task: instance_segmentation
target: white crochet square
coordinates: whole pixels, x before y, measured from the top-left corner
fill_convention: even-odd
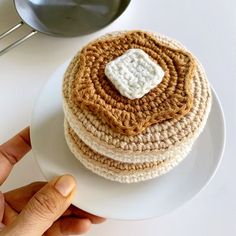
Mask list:
[[[162,80],[164,76],[164,72],[162,68],[155,62],[141,49],[128,49],[123,55],[108,63],[105,68],[105,74],[108,78],[113,84],[120,93],[122,95],[130,99],[135,99],[143,97],[146,94],[152,89],[158,85]]]

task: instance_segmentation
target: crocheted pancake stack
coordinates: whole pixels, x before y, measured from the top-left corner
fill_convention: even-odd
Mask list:
[[[65,74],[63,85],[63,105],[65,116],[65,138],[72,153],[86,168],[99,175],[108,179],[124,183],[130,183],[148,180],[166,173],[176,166],[186,157],[205,125],[211,106],[211,91],[203,68],[197,59],[178,42],[164,36],[141,31],[125,31],[108,34],[88,44],[72,60]]]

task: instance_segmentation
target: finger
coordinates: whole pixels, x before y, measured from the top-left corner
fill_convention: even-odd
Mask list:
[[[2,231],[5,226],[4,224],[0,222],[0,233]]]
[[[91,221],[90,220],[86,218],[82,219],[70,217],[66,217],[66,218],[60,220],[60,224],[61,232],[65,235],[77,234],[76,235],[82,234],[86,232],[90,229],[91,225]]]
[[[91,222],[93,224],[98,224],[103,222],[107,219],[94,215],[80,209],[75,207],[76,206],[71,206],[70,208],[72,212],[72,215],[77,216],[81,218],[88,218]]]
[[[12,209],[6,202],[5,204],[4,215],[2,223],[3,221],[4,225],[8,225],[12,223],[16,218],[18,215],[18,213]]]
[[[28,185],[15,190],[13,190],[4,194],[6,202],[17,212],[19,213],[26,205],[31,198],[37,192],[47,183],[45,182],[36,182]],[[101,223],[105,221],[105,219],[86,212],[72,205],[64,212],[63,216],[73,216],[71,215],[81,218],[88,218],[93,224],[97,224]]]
[[[1,145],[0,146],[0,185],[4,182],[9,174],[15,163],[17,163],[31,148],[29,132],[29,127],[27,127],[15,136],[5,143]]]
[[[73,177],[69,175],[66,175],[55,179],[51,181],[47,184],[38,192],[34,196],[29,202],[25,208],[24,208],[8,230],[13,235],[17,233],[16,235],[32,236],[32,235],[37,236],[41,235],[48,230],[51,226],[66,210],[70,205],[74,196],[76,189],[76,183]]]
[[[4,196],[0,190],[0,222],[2,222],[4,211],[4,205],[5,199],[4,201]]]
[[[89,219],[79,219],[71,217],[66,217],[61,219],[60,219],[53,224],[45,234],[45,236],[55,236],[55,235],[59,236],[74,235],[78,235],[86,233],[90,228],[91,227],[91,223]]]
[[[14,190],[4,193],[5,199],[8,204],[18,213],[25,207],[28,202],[36,192],[37,192],[47,183],[45,182],[35,182],[30,184]],[[64,212],[63,216],[68,216],[72,215],[80,218],[88,218],[94,224],[96,224],[101,223],[105,221],[105,219],[91,214],[84,211],[72,205]]]
[[[92,214],[82,210],[72,205],[63,213],[63,216],[71,216],[79,218],[88,218],[91,222],[93,224],[98,224],[104,222],[106,219]]]
[[[46,182],[35,182],[30,184],[14,190],[4,193],[5,199],[5,200],[13,209],[19,213],[27,204],[29,201],[34,195],[37,192],[44,186],[45,186]]]

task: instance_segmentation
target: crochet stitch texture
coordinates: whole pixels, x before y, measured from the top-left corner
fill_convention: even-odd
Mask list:
[[[155,35],[147,33],[160,44],[175,51],[180,51],[187,55],[191,55],[191,61],[193,64],[192,78],[189,82],[189,93],[192,100],[192,104],[188,112],[182,116],[176,116],[148,126],[141,133],[135,134],[123,134],[119,129],[115,129],[96,112],[88,110],[87,108],[80,105],[74,95],[75,85],[81,65],[80,56],[82,52],[78,53],[71,62],[65,74],[63,85],[63,106],[65,114],[65,137],[70,149],[77,159],[87,168],[93,172],[108,179],[124,183],[130,183],[142,181],[154,178],[168,172],[184,159],[190,151],[195,141],[202,131],[206,123],[211,106],[211,91],[203,68],[199,61],[192,55],[179,43],[162,35]],[[113,34],[108,34],[97,40],[95,42],[111,39],[135,32],[120,32]],[[144,97],[157,90],[160,84]],[[109,81],[105,76],[103,79]]]
[[[130,99],[135,99],[143,97],[146,94],[152,89],[154,88],[161,82],[164,75],[164,72],[160,66],[150,58],[148,54],[146,54],[143,50],[139,49],[128,49],[123,55],[108,63],[105,68],[105,74],[112,83],[120,93],[122,95]]]
[[[81,108],[95,113],[116,132],[127,135],[136,135],[145,130],[148,126],[168,120],[180,118],[189,112],[192,106],[193,98],[190,90],[190,86],[193,76],[195,66],[193,58],[188,52],[165,45],[150,34],[142,31],[133,31],[123,34],[97,40],[89,44],[83,48],[79,56],[80,66],[73,81],[71,98],[75,104]],[[123,97],[106,77],[104,72],[106,64],[120,56],[126,51],[132,48],[138,48],[144,51],[155,61],[161,66],[165,73],[165,75],[161,83],[147,94],[141,98],[132,100]]]

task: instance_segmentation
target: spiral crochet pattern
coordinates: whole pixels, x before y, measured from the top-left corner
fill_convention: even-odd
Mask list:
[[[187,113],[191,108],[192,104],[192,96],[190,92],[190,84],[193,77],[194,67],[194,62],[192,56],[187,52],[164,45],[150,34],[139,31],[135,31],[122,34],[118,36],[101,39],[91,43],[83,48],[79,56],[80,65],[73,82],[72,97],[74,103],[82,109],[95,113],[115,131],[127,135],[136,135],[142,132],[149,126],[167,120],[181,117]],[[120,56],[127,50],[133,48],[138,48],[144,51],[165,70],[165,75],[162,83],[142,98],[133,100],[127,99],[120,94],[106,77],[104,71],[107,63]]]
[[[71,62],[65,74],[63,85],[63,104],[65,115],[65,135],[68,145],[72,152],[81,162],[85,166],[92,171],[108,179],[125,183],[129,183],[147,180],[156,177],[169,171],[187,156],[193,144],[205,126],[211,105],[211,92],[203,68],[196,58],[177,42],[164,36],[138,31],[120,32],[106,35],[89,44],[78,53]],[[120,95],[104,74],[104,70],[107,63],[121,55],[130,48],[138,48],[144,51],[161,66],[165,73],[164,77],[161,83],[142,98],[131,100]]]

